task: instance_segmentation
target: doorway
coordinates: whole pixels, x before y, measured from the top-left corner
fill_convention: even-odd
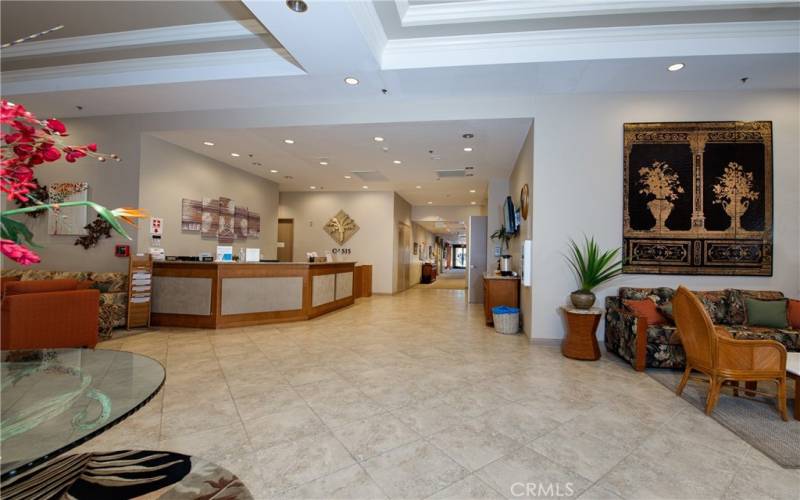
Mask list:
[[[294,223],[293,219],[278,219],[278,240],[277,257],[280,262],[293,262],[293,249]]]
[[[465,269],[467,262],[467,250],[466,245],[453,245],[453,254],[452,269]]]

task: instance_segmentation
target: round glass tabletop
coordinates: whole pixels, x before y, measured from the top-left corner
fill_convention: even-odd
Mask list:
[[[37,465],[70,449],[101,433],[141,408],[158,392],[165,380],[165,370],[159,362],[146,356],[121,351],[80,349],[56,349],[50,350],[4,351],[0,355],[1,406],[0,413],[0,447],[2,451],[2,463],[0,469],[4,481],[29,467]]]

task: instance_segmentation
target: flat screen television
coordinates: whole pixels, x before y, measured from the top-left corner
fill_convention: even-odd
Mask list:
[[[516,234],[519,228],[518,228],[516,220],[515,209],[511,196],[507,196],[504,206],[503,214],[505,226],[507,231],[512,234]]]

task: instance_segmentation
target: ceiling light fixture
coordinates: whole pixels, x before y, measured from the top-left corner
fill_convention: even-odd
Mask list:
[[[432,205],[434,203],[432,201],[428,201],[427,203],[428,205]]]
[[[297,13],[303,13],[307,11],[308,7],[307,3],[302,0],[286,0],[286,4],[289,9]]]
[[[466,152],[472,152],[473,150],[474,149],[470,147],[466,147],[462,149]]]
[[[294,144],[295,141],[291,139],[285,139],[282,141],[286,144]]]
[[[279,172],[278,170],[274,169],[270,169],[270,171],[269,172],[274,174]]]
[[[240,154],[236,153],[231,153],[230,155],[233,157],[240,157]]]
[[[310,186],[309,185],[309,189],[314,190],[316,189],[316,186],[312,186],[314,185]]]
[[[372,139],[376,142],[383,142],[384,140],[384,138],[380,136],[376,136]]]
[[[402,161],[398,160],[394,160],[393,163],[397,165],[403,164],[402,163]]]
[[[466,133],[462,135],[462,138],[466,139],[470,139],[474,138],[474,134],[470,133]]]
[[[328,162],[326,161],[320,161],[319,164],[323,166],[327,166],[328,164]]]
[[[214,146],[215,144],[214,142],[206,141],[204,141],[203,144],[207,146]]]
[[[421,189],[422,187],[421,185],[417,185],[416,187],[415,185],[416,189]]]
[[[362,188],[363,189],[368,189],[368,186],[367,185],[363,185]]]
[[[357,78],[353,77],[346,77],[344,80],[345,83],[349,85],[354,86],[359,84],[359,80]]]
[[[349,179],[353,178],[349,175],[345,175],[344,178],[349,180]]]
[[[476,190],[474,189],[469,190],[470,193],[476,193]]]
[[[471,205],[476,205],[477,204],[474,200],[473,202],[472,200]]]
[[[682,63],[676,63],[669,66],[667,67],[668,71],[673,72],[678,71],[684,68],[686,64]]]

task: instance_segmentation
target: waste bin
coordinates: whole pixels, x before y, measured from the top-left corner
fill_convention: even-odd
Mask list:
[[[496,332],[503,334],[516,334],[519,330],[519,309],[514,307],[502,306],[492,307],[493,321]]]

